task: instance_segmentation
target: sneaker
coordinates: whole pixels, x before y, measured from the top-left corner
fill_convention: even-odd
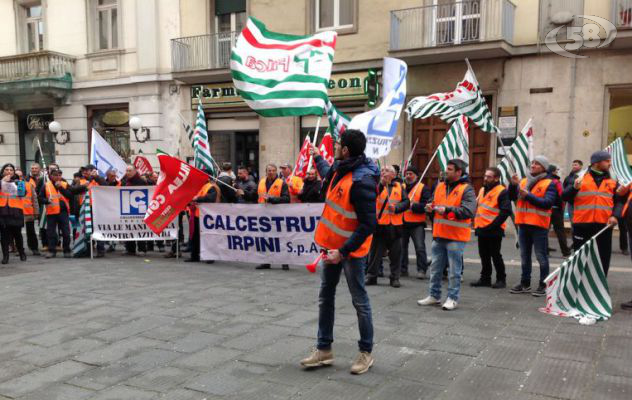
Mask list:
[[[330,350],[324,350],[314,349],[310,355],[300,361],[301,365],[306,368],[312,368],[329,365],[332,365],[334,361],[333,352]]]
[[[261,264],[254,268],[257,270],[270,269],[271,269],[271,265],[269,264]]]
[[[517,294],[530,293],[531,291],[531,287],[528,285],[524,285],[521,283],[517,285],[510,289],[510,293]]]
[[[390,286],[394,287],[395,288],[400,288],[401,286],[400,281],[397,279],[391,279],[390,282]]]
[[[546,286],[544,283],[540,283],[537,289],[530,294],[535,297],[541,297],[546,295]]]
[[[374,363],[374,359],[370,353],[366,352],[360,352],[356,359],[352,365],[350,371],[353,374],[357,375],[362,374],[368,371],[373,364]]]
[[[492,286],[490,281],[485,281],[481,279],[477,280],[479,281],[471,282],[470,285],[472,287],[490,287]]]
[[[625,310],[632,310],[632,300],[624,303],[621,303],[621,308]]]
[[[503,279],[503,281],[497,280],[491,287],[494,289],[501,289],[506,288],[506,283]]]
[[[417,279],[424,280],[426,279],[426,272],[424,271],[420,271],[418,272],[417,273]]]
[[[443,311],[444,310],[449,310],[447,311],[454,310],[456,307],[457,309],[458,302],[448,297],[442,306]]]
[[[426,298],[418,300],[417,303],[418,305],[423,306],[436,305],[440,303],[440,300],[435,298],[431,296],[426,297]]]

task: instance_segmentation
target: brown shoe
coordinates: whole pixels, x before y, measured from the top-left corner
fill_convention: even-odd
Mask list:
[[[323,350],[315,349],[308,357],[301,360],[300,363],[303,367],[308,368],[313,368],[323,366],[332,365],[334,361],[333,354],[332,350]]]
[[[358,356],[354,362],[351,367],[351,373],[359,375],[367,372],[374,362],[374,359],[370,353],[366,352],[360,352]]]

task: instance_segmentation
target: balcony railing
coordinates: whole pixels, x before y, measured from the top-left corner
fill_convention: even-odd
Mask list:
[[[240,32],[226,32],[222,33],[196,36],[172,39],[171,44],[172,48],[172,64],[173,72],[181,72],[214,69],[221,69],[229,67],[231,50]]]
[[[513,40],[515,4],[508,0],[466,0],[422,7],[391,11],[390,50],[398,50],[450,46],[476,42],[503,40],[511,44]]]
[[[63,77],[67,74],[72,74],[75,58],[64,54],[48,51],[40,51],[38,52],[28,53],[5,57],[0,57],[0,82],[13,81],[41,78],[58,78]]]
[[[632,0],[613,0],[613,17],[612,21],[617,28],[632,28]]]

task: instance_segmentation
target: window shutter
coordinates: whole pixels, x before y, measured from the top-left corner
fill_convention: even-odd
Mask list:
[[[215,15],[221,15],[228,14],[236,12],[246,12],[246,0],[215,0]]]

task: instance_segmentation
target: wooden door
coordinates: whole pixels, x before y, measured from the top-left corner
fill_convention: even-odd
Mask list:
[[[412,144],[418,139],[418,143],[412,161],[422,174],[428,163],[428,162],[443,139],[450,126],[438,117],[432,117],[424,119],[416,119],[413,121]],[[490,146],[491,134],[484,132],[471,122],[469,125],[470,157],[470,176],[473,185],[477,192],[482,185],[485,169],[489,166]],[[435,157],[424,179],[424,183],[432,187],[437,181],[439,177],[439,163]]]

